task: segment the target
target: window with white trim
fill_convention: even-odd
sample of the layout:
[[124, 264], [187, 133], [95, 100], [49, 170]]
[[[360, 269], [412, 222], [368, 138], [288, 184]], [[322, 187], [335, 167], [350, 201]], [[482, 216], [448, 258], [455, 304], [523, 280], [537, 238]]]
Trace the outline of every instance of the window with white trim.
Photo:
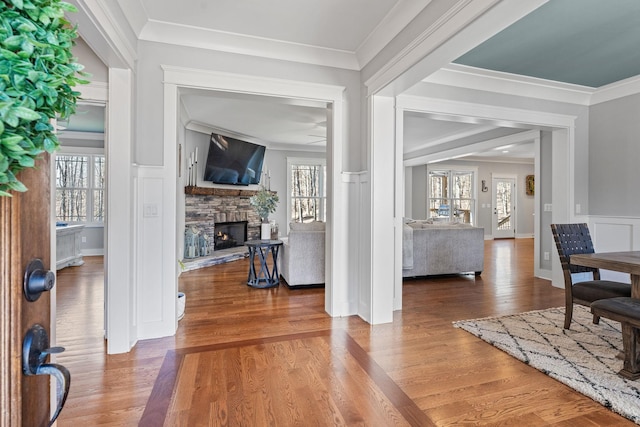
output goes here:
[[476, 211], [476, 196], [475, 183], [477, 179], [477, 168], [450, 167], [436, 165], [427, 167], [427, 207], [428, 219], [459, 222], [474, 224]]
[[288, 198], [287, 202], [290, 215], [290, 221], [297, 222], [325, 221], [326, 215], [326, 161], [323, 159], [313, 159], [287, 158], [288, 181], [287, 185], [288, 191]]
[[105, 179], [105, 155], [98, 154], [60, 153], [55, 156], [56, 180], [56, 221], [70, 223], [103, 223], [105, 212], [105, 195], [104, 191]]

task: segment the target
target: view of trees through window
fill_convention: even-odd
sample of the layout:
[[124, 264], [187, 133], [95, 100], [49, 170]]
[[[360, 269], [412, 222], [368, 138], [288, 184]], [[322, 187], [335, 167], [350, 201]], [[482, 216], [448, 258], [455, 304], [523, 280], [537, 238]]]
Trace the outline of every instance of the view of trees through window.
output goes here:
[[496, 184], [496, 212], [498, 216], [498, 222], [497, 226], [499, 230], [508, 230], [512, 228], [511, 221], [512, 191], [512, 183], [509, 181], [498, 181]]
[[428, 217], [437, 219], [448, 220], [454, 220], [466, 223], [473, 223], [473, 216], [475, 204], [474, 191], [474, 171], [438, 170], [429, 170], [428, 177], [428, 195], [427, 200]]
[[293, 164], [290, 166], [291, 210], [291, 221], [300, 222], [324, 221], [326, 208], [326, 195], [325, 191], [326, 167], [320, 164]]
[[84, 223], [91, 222], [104, 222], [104, 202], [105, 158], [101, 155], [71, 155], [61, 154], [56, 156], [56, 220], [64, 222]]

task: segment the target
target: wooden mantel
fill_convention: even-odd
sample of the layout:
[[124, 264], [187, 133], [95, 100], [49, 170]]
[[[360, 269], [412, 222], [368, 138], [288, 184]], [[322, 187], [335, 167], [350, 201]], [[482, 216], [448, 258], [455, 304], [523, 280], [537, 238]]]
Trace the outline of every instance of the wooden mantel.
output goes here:
[[237, 196], [250, 197], [256, 194], [259, 190], [232, 189], [222, 188], [205, 187], [189, 186], [185, 186], [185, 194], [192, 195], [196, 195], [207, 196], [211, 195], [218, 196]]

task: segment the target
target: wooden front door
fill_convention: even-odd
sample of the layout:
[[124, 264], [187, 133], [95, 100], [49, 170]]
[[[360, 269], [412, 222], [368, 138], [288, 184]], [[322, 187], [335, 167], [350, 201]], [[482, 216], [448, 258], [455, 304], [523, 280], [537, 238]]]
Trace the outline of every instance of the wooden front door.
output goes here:
[[46, 155], [36, 162], [36, 168], [22, 171], [18, 177], [29, 189], [26, 193], [14, 193], [12, 197], [0, 197], [0, 402], [0, 426], [45, 426], [49, 424], [50, 410], [50, 379], [49, 375], [25, 376], [22, 370], [22, 351], [23, 339], [29, 329], [35, 324], [42, 325], [50, 335], [50, 292], [45, 292], [34, 302], [28, 302], [23, 293], [24, 270], [32, 259], [38, 258], [43, 261], [45, 269], [51, 269], [50, 242], [50, 156]]

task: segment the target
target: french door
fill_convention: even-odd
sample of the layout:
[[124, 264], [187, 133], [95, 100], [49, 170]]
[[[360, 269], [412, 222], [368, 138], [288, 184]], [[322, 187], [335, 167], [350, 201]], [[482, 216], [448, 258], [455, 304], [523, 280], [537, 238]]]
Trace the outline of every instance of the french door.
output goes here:
[[492, 234], [494, 238], [515, 238], [516, 223], [515, 206], [515, 177], [496, 177], [492, 177], [492, 205], [493, 209], [492, 222]]

